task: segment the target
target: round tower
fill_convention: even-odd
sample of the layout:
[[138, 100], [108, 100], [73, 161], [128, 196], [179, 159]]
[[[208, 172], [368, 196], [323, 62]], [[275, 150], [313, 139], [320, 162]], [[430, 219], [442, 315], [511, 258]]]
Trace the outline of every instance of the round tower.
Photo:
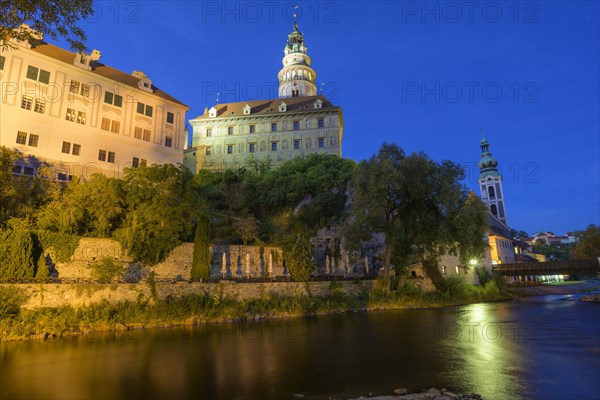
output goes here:
[[302, 33], [298, 30], [298, 26], [296, 22], [296, 14], [294, 14], [294, 21], [293, 30], [288, 36], [287, 44], [284, 49], [284, 56], [282, 60], [283, 67], [278, 74], [279, 86], [279, 98], [286, 98], [293, 97], [314, 96], [318, 95], [315, 83], [316, 79], [316, 73], [311, 67], [312, 59], [307, 55], [307, 51]]

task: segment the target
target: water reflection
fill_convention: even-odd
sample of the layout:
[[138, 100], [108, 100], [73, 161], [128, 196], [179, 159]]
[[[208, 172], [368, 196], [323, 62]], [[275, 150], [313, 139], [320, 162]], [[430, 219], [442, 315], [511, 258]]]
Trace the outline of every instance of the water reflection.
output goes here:
[[9, 343], [0, 345], [0, 399], [108, 399], [131, 398], [270, 399], [294, 398], [294, 394], [303, 393], [308, 398], [351, 398], [369, 393], [388, 394], [396, 387], [405, 387], [412, 391], [432, 386], [445, 387], [456, 391], [481, 393], [486, 399], [573, 398], [600, 398], [600, 387], [595, 378], [600, 372], [600, 322], [598, 305], [564, 301], [548, 298], [507, 303], [477, 304], [455, 308], [371, 313], [241, 324], [140, 331], [72, 338], [53, 342]]

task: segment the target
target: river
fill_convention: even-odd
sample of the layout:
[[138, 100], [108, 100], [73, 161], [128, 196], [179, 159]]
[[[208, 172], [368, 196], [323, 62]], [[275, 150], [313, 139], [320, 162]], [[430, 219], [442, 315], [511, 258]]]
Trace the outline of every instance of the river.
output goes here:
[[406, 388], [412, 391], [429, 387], [444, 387], [459, 393], [479, 393], [486, 399], [583, 399], [600, 400], [600, 304], [577, 302], [578, 296], [557, 295], [522, 298], [507, 302], [478, 304], [440, 309], [371, 312], [262, 322], [132, 331], [67, 338], [53, 341], [0, 344], [0, 399], [293, 399], [302, 394], [305, 399], [351, 398], [371, 394], [391, 394], [394, 388]]

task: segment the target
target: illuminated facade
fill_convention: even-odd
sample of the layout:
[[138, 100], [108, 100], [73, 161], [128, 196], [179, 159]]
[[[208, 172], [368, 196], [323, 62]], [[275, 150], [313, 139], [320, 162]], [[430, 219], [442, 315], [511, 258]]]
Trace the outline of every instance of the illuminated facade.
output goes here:
[[41, 162], [48, 162], [54, 167], [57, 180], [69, 180], [73, 175], [86, 177], [98, 172], [118, 177], [125, 167], [134, 167], [145, 164], [175, 164], [183, 162], [183, 150], [186, 140], [184, 128], [187, 106], [154, 86], [149, 77], [138, 71], [128, 74], [100, 63], [100, 52], [95, 50], [89, 54], [77, 54], [47, 43], [40, 39], [30, 43], [12, 41], [16, 48], [0, 52], [0, 77], [2, 86], [0, 136], [0, 145], [19, 151], [24, 156], [13, 168], [14, 174], [33, 175]]
[[275, 165], [292, 158], [312, 153], [332, 154], [340, 156], [343, 131], [343, 117], [341, 108], [334, 105], [323, 96], [318, 95], [316, 87], [316, 72], [311, 68], [312, 59], [308, 56], [303, 36], [295, 22], [293, 30], [289, 35], [284, 51], [283, 66], [278, 75], [279, 85], [279, 99], [218, 104], [208, 109], [201, 115], [189, 121], [193, 129], [192, 146], [184, 152], [184, 165], [194, 173], [204, 169], [217, 170], [241, 168], [250, 160], [268, 160]]

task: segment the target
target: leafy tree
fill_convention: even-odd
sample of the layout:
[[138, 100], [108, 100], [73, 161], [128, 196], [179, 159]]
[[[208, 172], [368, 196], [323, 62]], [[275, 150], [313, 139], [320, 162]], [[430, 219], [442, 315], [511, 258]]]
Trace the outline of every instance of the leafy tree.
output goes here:
[[[374, 233], [385, 234], [384, 273], [387, 278], [392, 262], [402, 278], [406, 267], [412, 262], [436, 258], [441, 254], [459, 251], [478, 251], [484, 248], [483, 234], [485, 226], [481, 205], [472, 200], [467, 201], [468, 190], [460, 182], [464, 177], [464, 170], [458, 165], [449, 161], [435, 162], [422, 153], [414, 153], [408, 156], [396, 144], [384, 144], [376, 155], [360, 163], [351, 181], [352, 204], [350, 222], [346, 230], [346, 237], [351, 247], [358, 247], [362, 241], [369, 241]], [[403, 285], [403, 280], [398, 284]]]
[[312, 254], [312, 247], [308, 237], [301, 234], [297, 234], [294, 243], [284, 246], [284, 251], [283, 258], [290, 274], [295, 281], [306, 282], [310, 279], [310, 276], [316, 267], [316, 264]]
[[0, 13], [0, 49], [12, 48], [9, 42], [11, 37], [23, 41], [30, 41], [36, 39], [35, 34], [27, 30], [18, 28], [23, 24], [29, 24], [32, 29], [55, 39], [59, 37], [65, 38], [73, 50], [81, 52], [85, 50], [86, 35], [79, 26], [79, 21], [93, 14], [93, 0], [13, 0], [9, 1], [2, 1], [2, 13]]
[[120, 279], [124, 273], [124, 268], [123, 264], [115, 260], [109, 256], [105, 256], [94, 262], [89, 265], [89, 267], [93, 278], [100, 283], [111, 283], [112, 281]]
[[600, 227], [591, 223], [587, 229], [578, 233], [578, 240], [573, 249], [571, 254], [573, 259], [591, 259], [600, 257]]
[[193, 259], [191, 271], [191, 276], [192, 280], [208, 280], [210, 276], [210, 265], [211, 261], [210, 246], [210, 224], [209, 220], [205, 215], [201, 215], [199, 218], [195, 236]]
[[46, 261], [46, 257], [44, 253], [45, 252], [42, 252], [39, 257], [37, 263], [37, 268], [35, 276], [37, 278], [46, 278], [50, 277], [50, 272]]
[[63, 192], [45, 206], [41, 208], [37, 214], [37, 224], [39, 228], [46, 230], [81, 236], [104, 237], [110, 236], [121, 224], [125, 214], [125, 194], [120, 181], [114, 178], [109, 178], [101, 174], [94, 174], [87, 183], [77, 179], [67, 184]]
[[176, 167], [172, 165], [154, 165], [152, 166], [129, 169], [121, 184], [125, 193], [126, 215], [124, 221], [114, 235], [133, 258], [148, 264], [153, 265], [163, 260], [171, 250], [183, 241], [191, 240], [193, 227], [202, 204], [192, 184], [192, 173], [183, 166]]
[[511, 229], [511, 236], [516, 239], [521, 239], [529, 237], [528, 233], [522, 230], [519, 230]]

